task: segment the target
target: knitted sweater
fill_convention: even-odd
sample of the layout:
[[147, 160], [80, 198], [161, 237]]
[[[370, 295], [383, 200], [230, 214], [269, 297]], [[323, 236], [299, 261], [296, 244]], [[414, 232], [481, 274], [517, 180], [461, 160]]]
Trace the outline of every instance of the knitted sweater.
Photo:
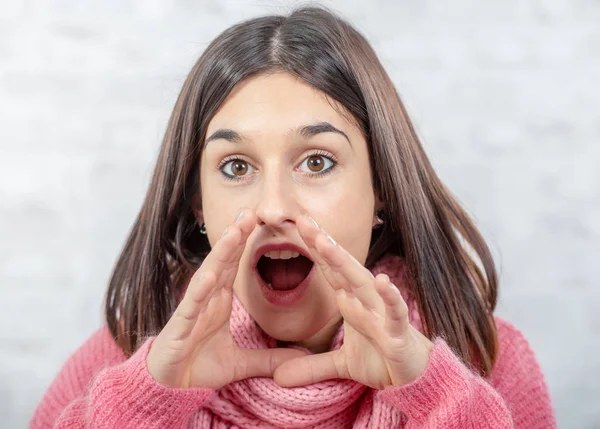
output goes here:
[[[250, 388], [246, 385], [216, 391], [202, 388], [178, 389], [166, 387], [156, 382], [147, 370], [146, 359], [153, 338], [149, 338], [128, 360], [117, 345], [106, 326], [93, 334], [68, 360], [45, 394], [30, 423], [30, 428], [179, 428], [317, 427], [309, 419], [337, 405], [327, 401], [334, 391], [346, 381], [336, 380], [302, 388], [300, 396], [277, 386], [270, 379], [253, 379]], [[355, 389], [341, 400], [344, 408], [319, 427], [394, 428], [418, 429], [423, 428], [556, 428], [554, 413], [543, 375], [529, 344], [521, 332], [508, 322], [496, 316], [499, 341], [499, 356], [490, 377], [484, 379], [467, 368], [440, 337], [435, 339], [429, 362], [424, 373], [410, 384], [377, 391], [365, 387], [359, 392]], [[255, 326], [236, 299], [233, 315], [246, 317], [241, 323], [238, 316], [231, 324], [233, 334]], [[283, 395], [310, 404], [298, 404], [291, 420], [277, 415]], [[412, 314], [411, 323], [419, 328], [420, 322], [414, 304], [403, 294]], [[306, 419], [296, 418], [303, 405]], [[274, 402], [263, 402], [265, 396]]]

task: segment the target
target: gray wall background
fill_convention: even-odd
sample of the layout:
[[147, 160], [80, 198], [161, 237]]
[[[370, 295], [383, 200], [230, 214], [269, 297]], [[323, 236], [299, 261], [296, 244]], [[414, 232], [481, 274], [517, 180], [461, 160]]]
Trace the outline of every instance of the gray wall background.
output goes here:
[[[600, 298], [598, 275], [600, 248], [600, 2], [589, 0], [524, 0], [444, 2], [413, 0], [409, 1], [327, 1], [322, 3], [342, 13], [366, 35], [382, 58], [422, 136], [424, 145], [440, 175], [472, 214], [493, 249], [500, 270], [501, 286], [499, 312], [527, 334], [546, 375], [561, 428], [600, 428]], [[64, 361], [101, 323], [102, 298], [110, 271], [140, 205], [167, 120], [186, 74], [210, 40], [232, 23], [258, 14], [288, 12], [295, 2], [241, 1], [160, 1], [48, 2], [1, 0], [0, 15], [0, 427], [25, 427], [38, 401]]]

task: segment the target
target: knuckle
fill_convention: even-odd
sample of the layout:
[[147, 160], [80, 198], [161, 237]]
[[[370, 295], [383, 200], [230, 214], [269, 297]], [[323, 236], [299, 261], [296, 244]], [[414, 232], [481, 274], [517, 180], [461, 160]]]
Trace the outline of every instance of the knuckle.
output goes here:
[[276, 358], [275, 353], [270, 353], [268, 362], [268, 366], [271, 373], [273, 373], [277, 367], [278, 366], [278, 362]]

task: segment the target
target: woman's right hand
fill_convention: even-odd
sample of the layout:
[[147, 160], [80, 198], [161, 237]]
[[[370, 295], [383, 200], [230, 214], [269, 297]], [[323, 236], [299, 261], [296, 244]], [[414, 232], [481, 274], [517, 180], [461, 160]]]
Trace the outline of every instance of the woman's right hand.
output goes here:
[[147, 357], [147, 368], [155, 380], [164, 385], [177, 388], [189, 388], [194, 387], [218, 389], [232, 382], [251, 377], [272, 377], [275, 370], [284, 361], [304, 355], [301, 351], [293, 349], [265, 349], [251, 350], [238, 347], [231, 336], [229, 320], [231, 316], [233, 285], [247, 238], [256, 226], [256, 215], [252, 210], [244, 209], [233, 224], [229, 226], [222, 237], [215, 245], [191, 279], [185, 295], [172, 316], [152, 344]]

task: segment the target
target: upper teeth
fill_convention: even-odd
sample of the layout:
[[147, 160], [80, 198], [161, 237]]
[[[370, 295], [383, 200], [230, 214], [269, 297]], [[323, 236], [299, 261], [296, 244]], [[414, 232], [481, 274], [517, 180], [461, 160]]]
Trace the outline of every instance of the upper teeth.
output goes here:
[[273, 251], [269, 251], [263, 255], [271, 259], [286, 259], [295, 258], [299, 256], [301, 254], [298, 252], [286, 250], [279, 251], [275, 250]]

